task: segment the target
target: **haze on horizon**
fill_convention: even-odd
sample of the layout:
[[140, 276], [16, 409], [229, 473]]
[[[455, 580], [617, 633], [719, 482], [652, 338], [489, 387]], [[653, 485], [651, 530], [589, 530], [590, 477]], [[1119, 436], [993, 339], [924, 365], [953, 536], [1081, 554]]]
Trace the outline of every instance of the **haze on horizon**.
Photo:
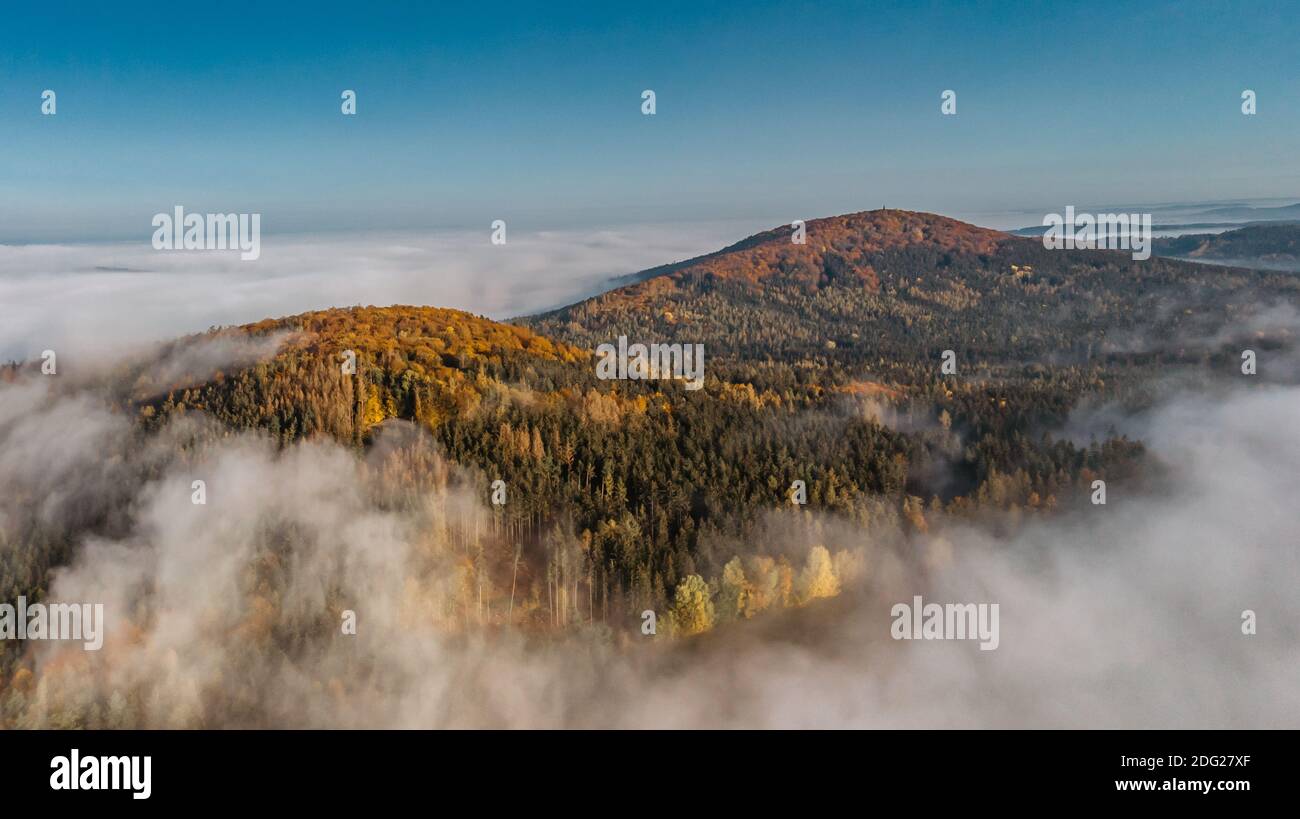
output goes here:
[[[237, 325], [334, 306], [411, 304], [455, 308], [501, 320], [533, 314], [575, 302], [615, 286], [616, 279], [654, 267], [712, 253], [756, 233], [787, 223], [781, 219], [736, 218], [562, 230], [511, 231], [507, 245], [492, 245], [485, 225], [473, 230], [366, 230], [267, 235], [258, 261], [241, 262], [238, 252], [156, 252], [147, 240], [0, 244], [0, 307], [14, 306], [0, 332], [0, 362], [29, 360], [50, 347], [101, 360], [147, 344], [220, 326]], [[1159, 225], [1199, 220], [1197, 213], [1227, 200], [1201, 203], [1096, 207], [1097, 212], [1151, 208]], [[967, 217], [971, 223], [1002, 230], [1038, 224], [1041, 214], [1016, 210]], [[1236, 202], [1264, 208], [1295, 202], [1287, 198]]]

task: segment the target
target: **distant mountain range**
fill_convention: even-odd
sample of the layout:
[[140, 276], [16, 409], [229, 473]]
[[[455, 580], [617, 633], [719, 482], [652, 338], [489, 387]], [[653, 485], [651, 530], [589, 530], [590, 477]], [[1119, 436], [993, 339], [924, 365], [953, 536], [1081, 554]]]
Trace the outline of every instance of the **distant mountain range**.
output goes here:
[[1216, 234], [1187, 234], [1173, 238], [1155, 239], [1153, 251], [1159, 255], [1196, 261], [1266, 270], [1300, 271], [1300, 223], [1264, 223]]
[[[1261, 207], [1233, 204], [1186, 208], [1179, 209], [1180, 219], [1176, 221], [1167, 221], [1153, 225], [1153, 233], [1170, 233], [1294, 221], [1300, 221], [1300, 202], [1291, 205]], [[1048, 228], [1042, 225], [1031, 225], [1009, 231], [1014, 235], [1030, 237], [1042, 236]], [[1097, 213], [1118, 213], [1149, 212], [1149, 206], [1136, 206], [1096, 208]]]
[[1237, 205], [1231, 205], [1211, 208], [1202, 212], [1205, 217], [1227, 221], [1276, 221], [1300, 219], [1300, 203], [1271, 207], [1257, 207]]

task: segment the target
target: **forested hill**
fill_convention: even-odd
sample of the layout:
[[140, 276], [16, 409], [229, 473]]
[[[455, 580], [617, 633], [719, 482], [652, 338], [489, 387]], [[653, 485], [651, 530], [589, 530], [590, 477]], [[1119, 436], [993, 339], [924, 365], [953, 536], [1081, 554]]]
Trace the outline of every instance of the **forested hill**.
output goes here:
[[1300, 271], [1300, 223], [1253, 225], [1217, 234], [1195, 234], [1155, 240], [1155, 252], [1162, 255], [1193, 260], [1271, 270]]
[[210, 331], [166, 344], [154, 356], [133, 361], [113, 376], [112, 385], [119, 399], [131, 405], [152, 427], [178, 412], [204, 411], [237, 428], [264, 428], [286, 442], [322, 434], [347, 442], [363, 442], [368, 431], [386, 419], [404, 418], [434, 429], [453, 418], [472, 414], [485, 396], [504, 383], [550, 390], [558, 384], [571, 384], [587, 375], [590, 353], [563, 343], [554, 343], [524, 327], [499, 323], [457, 310], [426, 307], [393, 306], [333, 309]]
[[[474, 493], [486, 507], [492, 479], [507, 481], [510, 502], [494, 510], [493, 529], [482, 533], [473, 572], [503, 596], [519, 577], [521, 598], [548, 601], [511, 621], [540, 628], [589, 619], [593, 605], [607, 623], [630, 621], [647, 608], [667, 610], [688, 578], [711, 589], [745, 574], [766, 590], [729, 604], [734, 617], [830, 593], [855, 570], [852, 533], [866, 528], [883, 541], [929, 531], [942, 511], [968, 519], [1015, 510], [1016, 521], [1079, 502], [1096, 476], [1118, 481], [1141, 474], [1142, 447], [1120, 438], [1082, 447], [1041, 434], [1063, 423], [1079, 390], [1100, 388], [1093, 374], [1079, 376], [1066, 387], [1048, 380], [996, 385], [978, 379], [895, 388], [869, 379], [834, 381], [797, 363], [776, 363], [752, 382], [709, 375], [698, 392], [672, 381], [601, 381], [589, 351], [457, 311], [410, 307], [327, 310], [183, 338], [113, 374], [108, 388], [146, 432], [199, 412], [234, 430], [264, 430], [286, 445], [326, 436], [364, 452], [393, 419], [418, 424], [445, 455], [470, 472]], [[389, 475], [410, 493], [429, 492], [431, 457], [419, 447], [395, 461]], [[841, 516], [855, 525], [838, 534], [821, 529], [823, 515]], [[806, 487], [805, 505], [791, 506], [789, 492], [797, 480]], [[38, 573], [14, 585], [20, 591], [43, 581]], [[34, 530], [32, 544], [65, 536]], [[355, 375], [342, 368], [348, 350], [356, 355]], [[494, 611], [509, 608], [505, 597], [489, 601]], [[552, 601], [548, 588], [566, 589]]]
[[[871, 254], [886, 250], [925, 245], [947, 251], [988, 252], [1006, 238], [1004, 234], [933, 214], [884, 209], [816, 219], [805, 223], [802, 243], [794, 240], [795, 226], [784, 226], [753, 235], [721, 250], [681, 262], [659, 266], [624, 278], [630, 284], [664, 276], [684, 280], [712, 277], [756, 283], [774, 279], [796, 283], [813, 289], [830, 284], [860, 282], [869, 287], [876, 286], [868, 261]], [[640, 288], [625, 288], [634, 294]]]
[[789, 226], [762, 233], [716, 254], [639, 274], [634, 283], [556, 311], [520, 320], [541, 333], [588, 349], [621, 335], [645, 342], [668, 340], [704, 343], [713, 361], [804, 363], [824, 368], [830, 378], [866, 368], [888, 378], [911, 380], [932, 376], [941, 352], [949, 349], [968, 367], [998, 365], [1054, 367], [1103, 365], [1112, 359], [1200, 363], [1213, 352], [1185, 341], [1245, 327], [1261, 303], [1297, 300], [1297, 282], [1287, 277], [1251, 271], [1214, 268], [1166, 259], [1135, 261], [1125, 251], [1049, 251], [1037, 240], [1013, 237], [934, 215], [881, 210], [807, 222], [806, 245], [794, 244]]

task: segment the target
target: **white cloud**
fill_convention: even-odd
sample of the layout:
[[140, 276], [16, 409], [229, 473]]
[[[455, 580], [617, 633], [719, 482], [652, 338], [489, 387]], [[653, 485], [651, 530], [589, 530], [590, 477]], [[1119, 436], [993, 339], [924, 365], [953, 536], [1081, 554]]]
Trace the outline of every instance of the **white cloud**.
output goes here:
[[261, 259], [241, 262], [237, 252], [157, 252], [147, 244], [0, 245], [0, 305], [6, 320], [0, 326], [0, 360], [34, 358], [43, 350], [99, 357], [133, 345], [200, 331], [214, 325], [240, 324], [316, 309], [355, 305], [417, 304], [462, 309], [500, 319], [531, 313], [577, 301], [602, 289], [607, 279], [719, 249], [740, 235], [736, 224], [693, 223], [583, 232], [509, 232], [506, 246], [490, 245], [490, 231], [443, 233], [414, 232], [263, 236]]

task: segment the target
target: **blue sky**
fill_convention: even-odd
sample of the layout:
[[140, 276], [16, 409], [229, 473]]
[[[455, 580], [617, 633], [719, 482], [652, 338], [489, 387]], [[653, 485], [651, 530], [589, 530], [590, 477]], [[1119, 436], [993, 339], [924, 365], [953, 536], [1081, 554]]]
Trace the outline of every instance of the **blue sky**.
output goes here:
[[[1083, 205], [1300, 195], [1300, 14], [1293, 3], [834, 3], [384, 4], [199, 4], [171, 6], [42, 2], [6, 6], [0, 20], [0, 241], [147, 237], [150, 216], [181, 203], [191, 210], [261, 212], [265, 232], [408, 227], [481, 228], [499, 217], [524, 230], [713, 219], [804, 218], [889, 205], [956, 214]], [[1247, 87], [1258, 92], [1259, 115], [1240, 114], [1240, 93]], [[358, 116], [340, 115], [341, 90], [358, 91]], [[958, 116], [940, 115], [940, 92], [958, 91]], [[648, 87], [657, 93], [657, 115], [641, 116], [640, 94]], [[40, 116], [40, 93], [57, 91], [58, 115]]]

